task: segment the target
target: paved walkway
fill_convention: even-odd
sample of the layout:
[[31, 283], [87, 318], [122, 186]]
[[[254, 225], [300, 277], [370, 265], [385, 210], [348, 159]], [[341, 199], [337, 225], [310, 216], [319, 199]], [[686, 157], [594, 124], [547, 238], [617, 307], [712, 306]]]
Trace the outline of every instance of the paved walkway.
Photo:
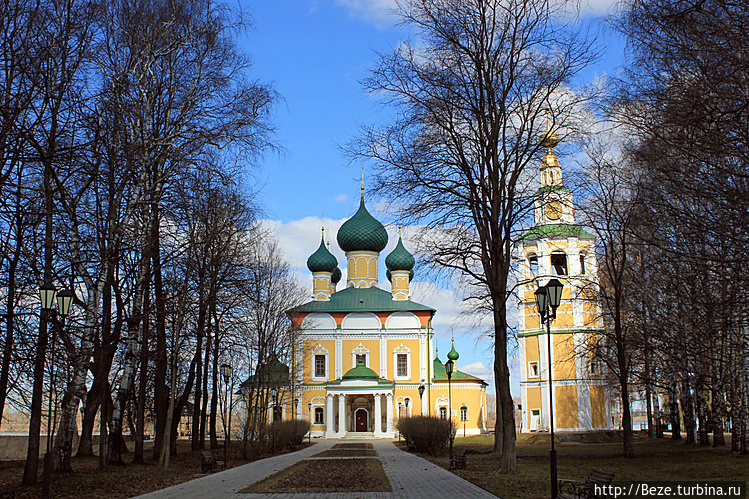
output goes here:
[[[393, 498], [443, 498], [460, 496], [466, 498], [495, 498], [492, 494], [448, 471], [424, 459], [399, 449], [390, 440], [366, 440], [373, 444], [392, 487], [392, 492], [369, 492], [302, 494], [237, 494], [236, 499], [275, 498], [347, 499], [356, 498], [366, 499]], [[241, 489], [297, 462], [329, 449], [335, 444], [341, 442], [350, 443], [356, 440], [343, 440], [323, 439], [314, 445], [295, 452], [256, 461], [221, 472], [216, 473], [145, 495], [139, 496], [140, 499], [155, 499], [222, 498], [233, 497]]]

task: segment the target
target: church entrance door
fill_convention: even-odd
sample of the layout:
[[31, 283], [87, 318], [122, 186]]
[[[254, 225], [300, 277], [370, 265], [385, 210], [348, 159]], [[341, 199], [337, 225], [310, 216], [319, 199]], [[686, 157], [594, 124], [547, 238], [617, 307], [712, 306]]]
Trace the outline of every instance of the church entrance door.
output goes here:
[[357, 409], [355, 418], [356, 424], [356, 432], [367, 432], [367, 417], [368, 415], [366, 410], [362, 409]]

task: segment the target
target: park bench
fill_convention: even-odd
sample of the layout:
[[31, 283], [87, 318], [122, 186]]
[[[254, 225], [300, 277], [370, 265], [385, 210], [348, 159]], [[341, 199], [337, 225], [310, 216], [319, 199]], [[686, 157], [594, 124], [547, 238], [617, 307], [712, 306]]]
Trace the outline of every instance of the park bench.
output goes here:
[[568, 480], [559, 480], [557, 499], [594, 499], [601, 496], [596, 495], [596, 486], [600, 487], [606, 485], [610, 485], [615, 474], [596, 469], [592, 469], [585, 481], [581, 483]]
[[202, 459], [202, 464], [201, 462], [202, 472], [205, 473], [212, 472], [215, 467], [226, 468], [226, 463], [222, 458], [218, 458], [210, 451], [201, 451]]
[[457, 469], [466, 469], [466, 450], [463, 450], [462, 454], [458, 455], [452, 455], [450, 462], [450, 468], [448, 468], [452, 470]]

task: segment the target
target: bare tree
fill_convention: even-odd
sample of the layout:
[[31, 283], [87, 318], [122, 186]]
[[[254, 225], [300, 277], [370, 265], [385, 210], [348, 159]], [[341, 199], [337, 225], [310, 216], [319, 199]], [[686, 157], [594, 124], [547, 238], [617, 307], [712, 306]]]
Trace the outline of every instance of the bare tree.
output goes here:
[[493, 326], [497, 411], [495, 450], [500, 453], [500, 469], [513, 471], [516, 462], [514, 413], [509, 381], [506, 301], [512, 292], [508, 285], [514, 236], [533, 205], [534, 196], [528, 167], [536, 166], [541, 132], [547, 130], [546, 110], [550, 104], [554, 111], [553, 129], [575, 133], [570, 113], [587, 98], [570, 90], [574, 76], [596, 57], [590, 38], [582, 31], [565, 25], [561, 4], [543, 0], [402, 0], [397, 2], [402, 23], [418, 31], [419, 43], [404, 42], [390, 53], [383, 53], [363, 86], [395, 110], [394, 123], [379, 129], [369, 128], [355, 149], [360, 156], [373, 158], [376, 170], [376, 190], [406, 204], [406, 215], [426, 221], [430, 227], [441, 226], [446, 235], [429, 248], [435, 266], [455, 270], [473, 279], [483, 291], [477, 299], [490, 304]]

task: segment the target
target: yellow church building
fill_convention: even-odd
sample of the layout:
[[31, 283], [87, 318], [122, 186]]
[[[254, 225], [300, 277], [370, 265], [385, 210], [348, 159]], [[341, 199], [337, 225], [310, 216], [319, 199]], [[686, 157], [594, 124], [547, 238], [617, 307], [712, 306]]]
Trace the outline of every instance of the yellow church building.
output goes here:
[[[519, 313], [519, 341], [521, 365], [521, 432], [545, 431], [549, 429], [549, 365], [551, 369], [554, 429], [561, 431], [581, 431], [612, 428], [611, 394], [604, 379], [602, 363], [595, 361], [591, 346], [602, 327], [601, 315], [595, 296], [596, 271], [595, 237], [575, 223], [575, 207], [572, 193], [563, 185], [561, 168], [558, 157], [552, 150], [558, 142], [556, 134], [547, 132], [541, 144], [548, 149], [542, 160], [540, 171], [542, 183], [534, 209], [534, 225], [521, 239], [517, 245], [522, 298]], [[551, 358], [549, 358], [548, 338], [545, 325], [541, 324], [534, 292], [553, 277], [564, 284], [562, 299], [555, 318], [551, 324]]]
[[[289, 389], [283, 403], [282, 419], [310, 419], [312, 436], [335, 438], [350, 436], [395, 437], [398, 418], [407, 416], [433, 415], [445, 418], [452, 417], [461, 434], [477, 434], [486, 431], [486, 381], [454, 369], [449, 387], [444, 363], [433, 354], [433, 337], [432, 318], [437, 310], [410, 300], [410, 284], [413, 277], [414, 257], [406, 250], [400, 237], [395, 248], [385, 260], [391, 291], [380, 289], [378, 276], [380, 254], [388, 243], [387, 230], [366, 210], [363, 195], [358, 211], [341, 226], [337, 234], [337, 242], [346, 255], [347, 273], [345, 286], [341, 286], [342, 275], [335, 257], [327, 248], [323, 237], [319, 247], [309, 258], [307, 264], [313, 276], [312, 300], [289, 311], [295, 333]], [[453, 347], [447, 357], [457, 363], [459, 356]]]

